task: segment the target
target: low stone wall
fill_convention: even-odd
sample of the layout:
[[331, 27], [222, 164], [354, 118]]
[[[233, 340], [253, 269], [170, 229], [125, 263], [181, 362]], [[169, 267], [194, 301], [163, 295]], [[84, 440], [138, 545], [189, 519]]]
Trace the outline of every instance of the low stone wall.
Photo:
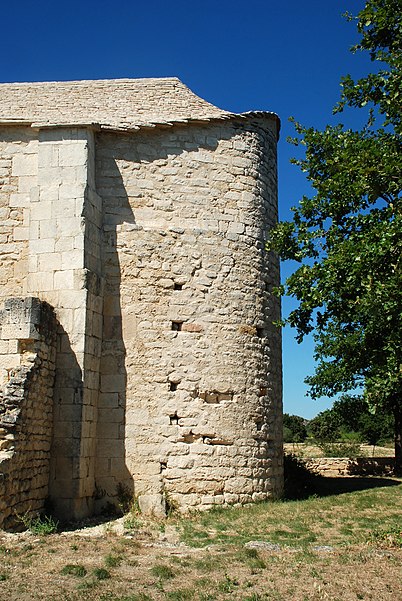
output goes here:
[[392, 474], [394, 467], [394, 458], [390, 457], [361, 457], [353, 459], [347, 458], [317, 458], [305, 459], [306, 467], [311, 470], [324, 476], [359, 476], [382, 475], [387, 475]]
[[18, 521], [17, 515], [42, 511], [48, 494], [50, 449], [52, 434], [53, 410], [53, 389], [55, 370], [56, 342], [57, 323], [51, 307], [35, 298], [9, 298], [0, 312], [0, 360], [2, 367], [2, 385], [0, 389], [0, 527], [7, 529], [15, 526]]

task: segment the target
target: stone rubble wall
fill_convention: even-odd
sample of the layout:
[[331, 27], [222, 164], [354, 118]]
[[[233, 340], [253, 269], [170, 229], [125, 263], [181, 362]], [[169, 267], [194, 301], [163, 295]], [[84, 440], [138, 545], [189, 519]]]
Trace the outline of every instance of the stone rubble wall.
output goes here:
[[96, 478], [101, 506], [121, 483], [132, 489], [144, 511], [163, 512], [167, 498], [183, 510], [220, 504], [246, 503], [278, 496], [282, 493], [281, 358], [280, 331], [271, 324], [280, 314], [279, 302], [272, 294], [272, 287], [280, 281], [277, 259], [264, 251], [265, 236], [277, 219], [276, 175], [276, 125], [271, 121], [257, 118], [248, 122], [172, 128], [127, 136], [104, 134], [97, 135], [97, 191], [103, 200], [104, 222], [103, 262], [105, 279], [104, 316]]
[[51, 307], [35, 298], [9, 298], [0, 312], [0, 358], [9, 361], [12, 367], [9, 371], [7, 380], [0, 388], [0, 528], [8, 528], [18, 525], [18, 516], [40, 513], [44, 508], [48, 493], [50, 452], [52, 435], [53, 407], [53, 389], [55, 372], [56, 338], [57, 323]]
[[306, 467], [311, 470], [324, 476], [367, 476], [392, 474], [394, 467], [394, 458], [386, 457], [361, 457], [353, 459], [347, 458], [319, 458], [305, 459]]

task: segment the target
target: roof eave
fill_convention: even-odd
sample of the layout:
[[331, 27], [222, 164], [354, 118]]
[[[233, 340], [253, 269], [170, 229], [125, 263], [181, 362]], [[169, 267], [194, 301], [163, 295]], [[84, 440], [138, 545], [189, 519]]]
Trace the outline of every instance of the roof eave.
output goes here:
[[97, 131], [101, 130], [126, 132], [135, 131], [146, 129], [165, 129], [173, 127], [177, 125], [203, 125], [209, 123], [218, 123], [224, 121], [229, 121], [238, 120], [245, 121], [257, 118], [264, 118], [276, 121], [277, 131], [277, 137], [279, 140], [280, 124], [280, 120], [277, 114], [273, 112], [263, 111], [249, 111], [242, 113], [225, 113], [219, 116], [192, 118], [175, 119], [171, 121], [140, 122], [134, 125], [132, 124], [125, 126], [120, 124], [106, 123], [84, 122], [58, 123], [35, 121], [18, 118], [0, 119], [0, 125], [27, 126], [37, 129], [78, 128], [82, 128], [91, 129]]

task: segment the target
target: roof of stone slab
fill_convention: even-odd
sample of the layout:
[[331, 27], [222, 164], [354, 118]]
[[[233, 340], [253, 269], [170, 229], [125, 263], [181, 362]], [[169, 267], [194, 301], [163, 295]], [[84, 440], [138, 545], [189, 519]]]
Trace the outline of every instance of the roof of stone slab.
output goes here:
[[164, 78], [66, 81], [55, 82], [13, 83], [0, 84], [0, 123], [18, 124], [24, 123], [39, 127], [93, 125], [108, 129], [119, 130], [129, 130], [150, 127], [168, 126], [177, 123], [203, 122], [219, 119], [246, 118], [258, 115], [265, 115], [277, 120], [279, 130], [279, 120], [275, 113], [261, 111], [237, 114], [222, 110], [199, 97], [178, 79], [173, 78]]

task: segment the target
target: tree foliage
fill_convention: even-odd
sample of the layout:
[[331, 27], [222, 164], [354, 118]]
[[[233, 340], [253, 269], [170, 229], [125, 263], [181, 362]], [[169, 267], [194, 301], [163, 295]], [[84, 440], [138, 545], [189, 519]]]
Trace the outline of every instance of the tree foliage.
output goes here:
[[300, 416], [294, 415], [290, 415], [286, 413], [283, 416], [284, 438], [284, 442], [293, 442], [297, 443], [302, 442], [307, 438], [306, 420]]
[[340, 425], [338, 418], [331, 409], [327, 409], [319, 414], [309, 422], [309, 431], [316, 442], [333, 442], [339, 439], [340, 435], [339, 429]]
[[333, 407], [320, 413], [308, 423], [308, 429], [312, 436], [319, 442], [330, 442], [353, 439], [373, 445], [383, 442], [388, 442], [393, 436], [393, 416], [389, 413], [382, 411], [374, 411], [363, 396], [342, 395], [339, 399], [335, 401]]
[[314, 330], [316, 370], [307, 380], [312, 398], [353, 390], [360, 385], [369, 404], [394, 413], [396, 461], [398, 471], [402, 470], [402, 208], [402, 5], [401, 0], [367, 0], [365, 7], [355, 18], [347, 14], [348, 19], [356, 22], [361, 41], [351, 50], [369, 52], [375, 68], [367, 76], [355, 81], [348, 75], [342, 79], [341, 99], [335, 109], [338, 114], [348, 107], [367, 111], [367, 125], [358, 132], [340, 125], [328, 126], [322, 131], [295, 122], [297, 134], [292, 143], [305, 148], [304, 159], [294, 161], [303, 171], [316, 192], [310, 197], [304, 196], [293, 212], [293, 220], [280, 223], [273, 233], [268, 246], [285, 259], [297, 260], [300, 265], [279, 291], [295, 298], [299, 302], [286, 321], [296, 328], [298, 341]]

